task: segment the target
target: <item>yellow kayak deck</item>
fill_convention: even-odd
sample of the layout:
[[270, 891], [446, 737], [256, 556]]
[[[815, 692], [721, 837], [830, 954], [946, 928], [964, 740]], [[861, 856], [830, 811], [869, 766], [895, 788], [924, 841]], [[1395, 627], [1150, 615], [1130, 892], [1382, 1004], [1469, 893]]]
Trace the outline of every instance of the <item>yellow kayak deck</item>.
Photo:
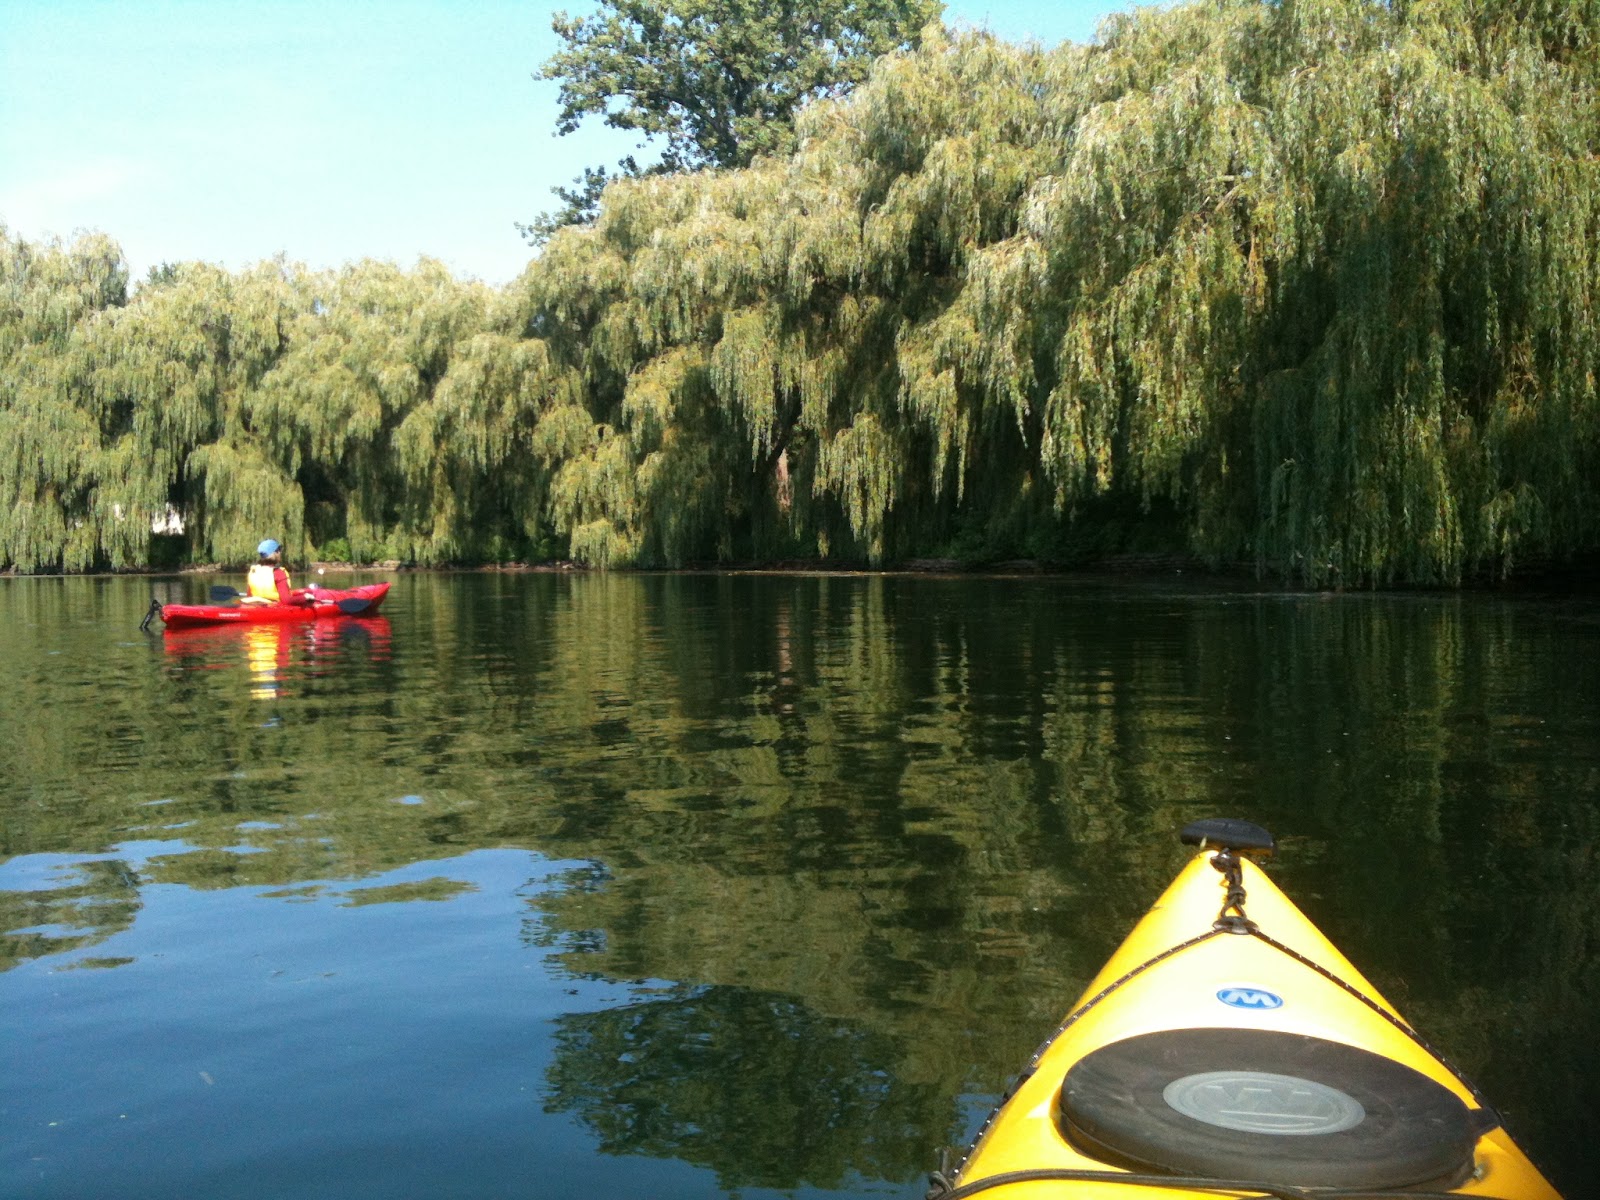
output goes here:
[[1203, 847], [1121, 945], [1053, 1036], [1039, 1049], [1022, 1080], [988, 1122], [966, 1158], [948, 1178], [936, 1176], [929, 1200], [1066, 1200], [1136, 1200], [1140, 1197], [1454, 1195], [1520, 1200], [1561, 1200], [1499, 1124], [1498, 1117], [1251, 860], [1187, 832]]

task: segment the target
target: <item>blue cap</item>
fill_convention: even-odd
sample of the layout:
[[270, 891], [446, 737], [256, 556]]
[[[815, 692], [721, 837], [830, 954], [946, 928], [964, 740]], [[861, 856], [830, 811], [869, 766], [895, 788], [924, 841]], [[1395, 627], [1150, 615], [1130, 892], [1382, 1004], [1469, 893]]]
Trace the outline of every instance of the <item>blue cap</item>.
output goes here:
[[275, 540], [269, 538], [261, 542], [258, 547], [258, 555], [264, 557], [278, 552], [281, 548], [280, 543]]

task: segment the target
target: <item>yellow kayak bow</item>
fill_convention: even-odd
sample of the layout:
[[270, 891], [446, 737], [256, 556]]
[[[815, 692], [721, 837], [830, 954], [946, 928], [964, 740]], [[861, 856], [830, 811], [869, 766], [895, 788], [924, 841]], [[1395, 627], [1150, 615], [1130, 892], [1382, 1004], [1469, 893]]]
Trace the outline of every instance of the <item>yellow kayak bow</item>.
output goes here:
[[934, 1175], [927, 1200], [1126, 1200], [1234, 1197], [1494, 1197], [1503, 1200], [1561, 1200], [1505, 1131], [1496, 1113], [1249, 859], [1274, 851], [1272, 835], [1248, 822], [1214, 818], [1187, 826], [1183, 839], [1202, 848], [1106, 964], [991, 1118], [958, 1168]]

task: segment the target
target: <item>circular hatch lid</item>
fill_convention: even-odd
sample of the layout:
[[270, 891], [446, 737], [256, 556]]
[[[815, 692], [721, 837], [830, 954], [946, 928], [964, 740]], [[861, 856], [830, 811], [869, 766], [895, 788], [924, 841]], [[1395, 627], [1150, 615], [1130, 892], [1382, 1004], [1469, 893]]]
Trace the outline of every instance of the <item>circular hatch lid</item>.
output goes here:
[[1454, 1093], [1409, 1067], [1359, 1048], [1299, 1034], [1248, 1029], [1205, 1028], [1163, 1031], [1127, 1038], [1093, 1051], [1068, 1069], [1058, 1100], [1058, 1117], [1065, 1135], [1086, 1152], [1172, 1172], [1304, 1186], [1394, 1188], [1463, 1177], [1470, 1169], [1478, 1131], [1471, 1112]]

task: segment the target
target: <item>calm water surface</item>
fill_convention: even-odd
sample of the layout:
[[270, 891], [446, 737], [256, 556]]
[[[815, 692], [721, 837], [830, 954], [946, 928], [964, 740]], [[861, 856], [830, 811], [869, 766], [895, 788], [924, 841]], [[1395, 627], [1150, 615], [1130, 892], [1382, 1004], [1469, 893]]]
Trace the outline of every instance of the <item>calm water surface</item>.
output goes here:
[[1186, 856], [1172, 833], [1198, 815], [1246, 816], [1280, 835], [1274, 875], [1341, 947], [1499, 1105], [1520, 1141], [1573, 1198], [1600, 1176], [1591, 1118], [1600, 1110], [1600, 605], [1585, 600], [1228, 594], [1040, 579], [729, 576], [400, 576], [379, 620], [169, 636], [136, 629], [150, 598], [200, 600], [208, 580], [0, 580], [0, 1196], [23, 1197], [919, 1197], [941, 1145], [964, 1143], [1009, 1079]]

